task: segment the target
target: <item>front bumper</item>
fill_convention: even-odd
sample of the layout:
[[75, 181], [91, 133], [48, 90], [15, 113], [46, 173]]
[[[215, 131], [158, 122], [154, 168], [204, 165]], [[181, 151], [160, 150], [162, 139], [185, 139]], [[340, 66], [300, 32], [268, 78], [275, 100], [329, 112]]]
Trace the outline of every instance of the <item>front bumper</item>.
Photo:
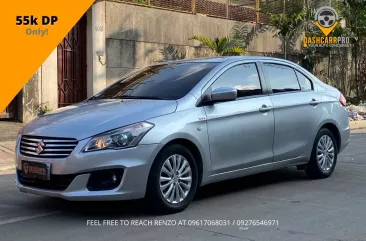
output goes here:
[[[160, 144], [140, 145], [136, 147], [127, 149], [98, 151], [86, 153], [81, 152], [82, 149], [89, 140], [81, 140], [69, 157], [62, 159], [52, 159], [38, 158], [23, 156], [17, 147], [16, 164], [18, 170], [22, 169], [21, 160], [45, 163], [51, 163], [51, 174], [58, 175], [65, 175], [74, 174], [75, 176], [66, 189], [61, 191], [35, 187], [20, 182], [20, 178], [17, 171], [16, 184], [20, 191], [39, 195], [63, 198], [63, 199], [77, 201], [92, 201], [123, 200], [143, 198], [145, 194], [148, 177], [153, 162], [157, 154], [161, 147]], [[87, 185], [90, 176], [90, 172], [109, 169], [116, 169], [121, 167], [123, 170], [122, 180], [117, 188], [111, 190], [95, 191], [88, 190]]]

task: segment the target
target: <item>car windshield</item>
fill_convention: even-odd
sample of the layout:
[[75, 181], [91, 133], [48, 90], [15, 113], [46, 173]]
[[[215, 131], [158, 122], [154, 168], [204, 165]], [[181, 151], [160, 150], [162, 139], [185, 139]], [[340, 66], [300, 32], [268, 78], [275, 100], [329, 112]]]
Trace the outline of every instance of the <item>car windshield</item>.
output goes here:
[[90, 99], [152, 99], [175, 100], [183, 97], [206, 75], [217, 65], [217, 63], [189, 62], [183, 63], [170, 63], [151, 66], [126, 77], [92, 98]]

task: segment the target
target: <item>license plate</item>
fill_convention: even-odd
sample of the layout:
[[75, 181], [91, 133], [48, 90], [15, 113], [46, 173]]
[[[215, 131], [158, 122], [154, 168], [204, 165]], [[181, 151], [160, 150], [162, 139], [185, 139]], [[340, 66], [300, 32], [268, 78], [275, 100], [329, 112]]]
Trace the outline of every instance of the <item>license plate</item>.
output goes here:
[[21, 172], [23, 176], [31, 178], [35, 178], [45, 180], [50, 180], [50, 164], [48, 163], [42, 163], [26, 161], [22, 161], [22, 170]]

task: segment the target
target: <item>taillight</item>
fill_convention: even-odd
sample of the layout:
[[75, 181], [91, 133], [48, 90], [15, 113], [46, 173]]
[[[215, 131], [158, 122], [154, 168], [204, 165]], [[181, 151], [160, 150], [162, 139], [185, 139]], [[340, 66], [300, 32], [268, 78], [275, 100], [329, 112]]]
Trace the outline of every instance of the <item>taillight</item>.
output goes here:
[[340, 102], [342, 106], [346, 106], [346, 99], [342, 93], [339, 100], [339, 102]]

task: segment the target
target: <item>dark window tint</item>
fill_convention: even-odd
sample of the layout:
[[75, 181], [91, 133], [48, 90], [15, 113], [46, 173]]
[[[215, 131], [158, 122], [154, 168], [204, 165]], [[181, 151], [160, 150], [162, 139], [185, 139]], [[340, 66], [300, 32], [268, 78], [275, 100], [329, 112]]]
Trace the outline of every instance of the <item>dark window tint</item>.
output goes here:
[[305, 76], [301, 73], [297, 71], [296, 72], [298, 79], [301, 89], [302, 90], [306, 91], [308, 90], [312, 90], [313, 88], [312, 89], [312, 84], [310, 80]]
[[293, 69], [289, 67], [281, 65], [273, 64], [264, 64], [264, 67], [267, 75], [269, 79], [273, 94], [274, 93], [286, 92], [295, 91], [299, 91], [300, 87], [297, 78]]
[[128, 98], [137, 99], [178, 99], [184, 96], [206, 75], [218, 64], [216, 63], [176, 63], [172, 64], [163, 64], [149, 67], [137, 72], [114, 84], [112, 86], [93, 98], [94, 99], [130, 99]]
[[262, 94], [262, 91], [260, 81], [258, 74], [257, 69], [255, 64], [244, 64], [236, 66], [229, 69], [220, 76], [215, 82], [212, 86], [212, 90], [222, 87], [229, 87], [236, 88], [238, 92], [238, 98], [247, 96], [258, 95]]

